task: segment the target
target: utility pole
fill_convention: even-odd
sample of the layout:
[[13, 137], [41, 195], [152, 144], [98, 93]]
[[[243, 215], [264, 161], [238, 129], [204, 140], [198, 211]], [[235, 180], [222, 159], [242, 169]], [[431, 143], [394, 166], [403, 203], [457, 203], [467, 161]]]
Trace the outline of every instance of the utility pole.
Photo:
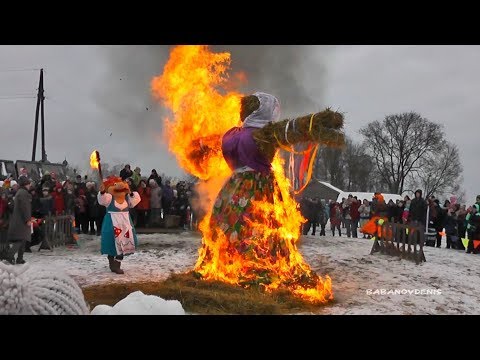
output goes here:
[[43, 74], [43, 69], [40, 69], [40, 75], [39, 84], [37, 96], [37, 101], [35, 117], [35, 122], [33, 143], [32, 156], [32, 161], [35, 161], [36, 154], [36, 150], [38, 131], [39, 116], [41, 113], [41, 120], [42, 142], [42, 155], [41, 162], [47, 162], [47, 157], [45, 149], [45, 139], [44, 116], [44, 101], [45, 97], [44, 97]]

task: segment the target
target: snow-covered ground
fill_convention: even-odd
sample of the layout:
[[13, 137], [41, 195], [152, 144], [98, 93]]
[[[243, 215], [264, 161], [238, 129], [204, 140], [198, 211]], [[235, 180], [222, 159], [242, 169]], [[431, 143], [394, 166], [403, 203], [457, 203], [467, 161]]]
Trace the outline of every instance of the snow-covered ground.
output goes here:
[[[305, 236], [301, 239], [300, 250], [311, 267], [320, 274], [329, 274], [332, 279], [335, 301], [318, 312], [322, 314], [480, 314], [480, 256], [449, 249], [424, 247], [427, 262], [417, 265], [413, 262], [380, 254], [370, 255], [372, 240], [332, 237], [322, 237], [316, 236]], [[79, 248], [60, 247], [52, 251], [44, 250], [26, 254], [25, 258], [28, 263], [46, 267], [61, 268], [73, 277], [83, 287], [95, 284], [121, 281], [126, 282], [157, 279], [165, 279], [172, 272], [182, 272], [192, 269], [196, 261], [201, 239], [199, 235], [188, 232], [177, 234], [159, 234], [139, 235], [140, 245], [137, 252], [124, 260], [122, 266], [126, 275], [117, 275], [109, 271], [106, 257], [100, 255], [100, 239], [94, 236], [81, 235]]]

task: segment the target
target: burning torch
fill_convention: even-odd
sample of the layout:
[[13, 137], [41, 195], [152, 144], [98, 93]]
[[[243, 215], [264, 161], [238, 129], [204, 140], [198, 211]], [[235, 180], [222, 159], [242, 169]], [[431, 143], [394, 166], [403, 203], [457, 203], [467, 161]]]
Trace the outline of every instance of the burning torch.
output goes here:
[[96, 150], [94, 150], [91, 155], [90, 158], [90, 164], [92, 169], [98, 169], [100, 180], [100, 184], [103, 184], [103, 178], [99, 152]]

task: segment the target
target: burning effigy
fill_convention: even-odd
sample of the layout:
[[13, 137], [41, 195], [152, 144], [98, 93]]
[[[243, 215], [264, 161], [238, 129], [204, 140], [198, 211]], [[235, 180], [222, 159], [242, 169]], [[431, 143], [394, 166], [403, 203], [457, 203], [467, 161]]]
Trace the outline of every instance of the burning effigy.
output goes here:
[[194, 271], [201, 279], [216, 280], [245, 287], [259, 285], [269, 292], [276, 290], [287, 290], [297, 297], [319, 305], [333, 299], [331, 277], [317, 275], [304, 260], [297, 247], [303, 218], [292, 195], [292, 187], [285, 175], [283, 158], [279, 155], [279, 149], [290, 149], [294, 144], [304, 143], [329, 146], [340, 146], [344, 145], [343, 115], [329, 109], [293, 119], [280, 120], [280, 102], [274, 95], [258, 92], [247, 96], [231, 90], [228, 73], [230, 62], [230, 53], [212, 53], [207, 46], [178, 46], [173, 49], [162, 74], [152, 80], [152, 94], [173, 112], [173, 118], [165, 119], [165, 133], [169, 148], [176, 156], [181, 167], [189, 173], [203, 180], [200, 191], [206, 201], [200, 205], [208, 210], [199, 227], [203, 237]]

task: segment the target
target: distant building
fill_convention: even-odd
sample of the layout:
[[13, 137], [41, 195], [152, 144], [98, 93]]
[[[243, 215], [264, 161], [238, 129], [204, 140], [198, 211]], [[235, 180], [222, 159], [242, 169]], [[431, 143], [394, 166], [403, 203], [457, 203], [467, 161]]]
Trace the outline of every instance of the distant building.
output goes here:
[[312, 197], [310, 198], [318, 197], [319, 199], [323, 199], [327, 201], [332, 200], [337, 201], [339, 194], [343, 193], [343, 191], [326, 182], [321, 181], [312, 179], [305, 189], [301, 194], [300, 197]]
[[[327, 182], [312, 179], [305, 189], [301, 194], [300, 197], [312, 197], [310, 198], [318, 197], [319, 199], [323, 199], [327, 201], [332, 200], [339, 202], [344, 198], [348, 198], [348, 195], [356, 196], [359, 200], [363, 201], [365, 199], [371, 201], [374, 195], [374, 192], [354, 192], [344, 191], [334, 186]], [[403, 200], [403, 196], [396, 194], [392, 194], [382, 193], [387, 204], [391, 198], [395, 203], [397, 199], [398, 200]]]

